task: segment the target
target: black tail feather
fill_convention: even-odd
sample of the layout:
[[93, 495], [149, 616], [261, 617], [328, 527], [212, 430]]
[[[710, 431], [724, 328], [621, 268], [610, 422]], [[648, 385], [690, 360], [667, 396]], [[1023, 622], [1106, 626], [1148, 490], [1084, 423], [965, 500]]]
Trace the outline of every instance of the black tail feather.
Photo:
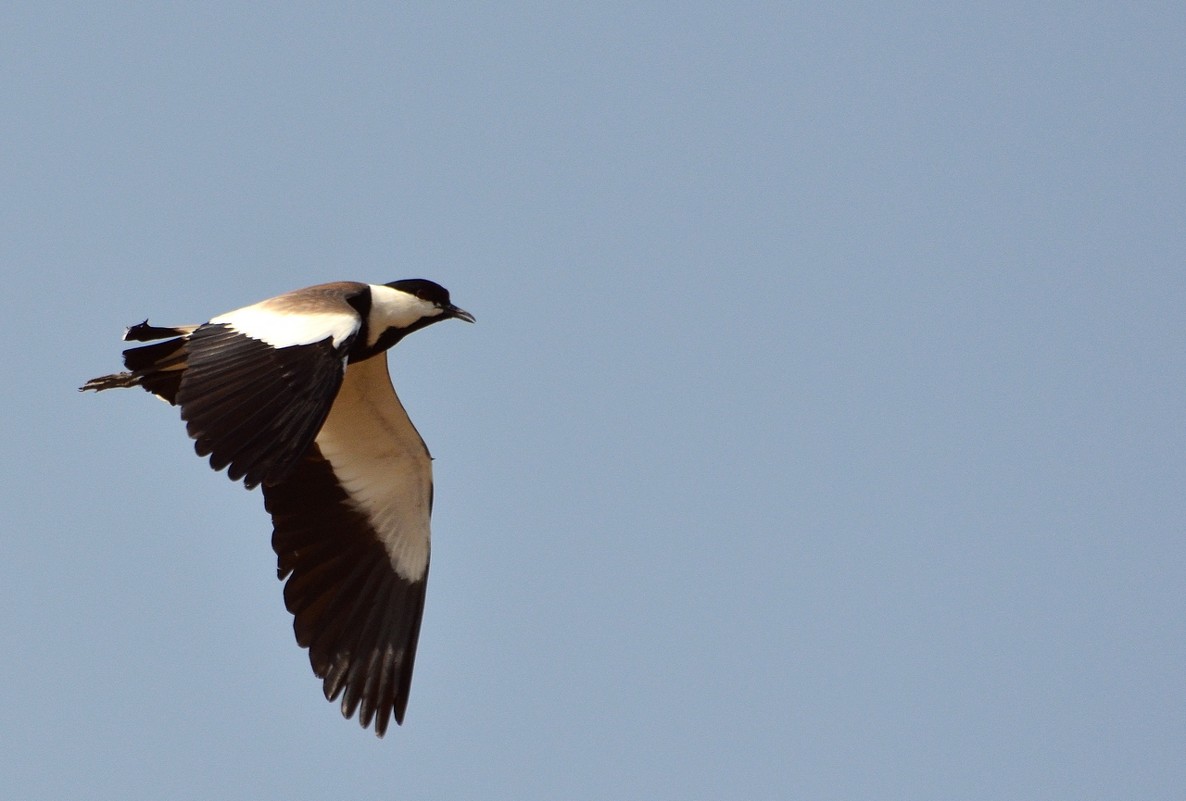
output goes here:
[[126, 368], [134, 373], [144, 373], [150, 371], [174, 368], [185, 361], [184, 339], [178, 338], [170, 340], [123, 350], [123, 360]]
[[114, 388], [140, 387], [174, 405], [187, 362], [186, 341], [196, 326], [184, 326], [167, 328], [150, 326], [147, 321], [130, 327], [123, 336], [126, 341], [149, 341], [168, 338], [167, 341], [126, 349], [123, 353], [123, 360], [129, 371], [95, 378], [84, 384], [81, 390], [101, 391]]
[[149, 341], [189, 335], [197, 326], [160, 327], [149, 325], [147, 318], [143, 322], [131, 326], [126, 329], [123, 337], [124, 341]]

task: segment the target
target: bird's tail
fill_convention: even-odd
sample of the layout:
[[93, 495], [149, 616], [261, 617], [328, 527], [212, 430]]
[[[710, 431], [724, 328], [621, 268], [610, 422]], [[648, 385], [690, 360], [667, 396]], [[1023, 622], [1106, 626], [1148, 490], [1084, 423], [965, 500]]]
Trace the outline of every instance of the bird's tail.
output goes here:
[[198, 326], [158, 327], [152, 326], [146, 321], [128, 328], [122, 338], [126, 341], [153, 341], [155, 343], [128, 349], [123, 352], [124, 365], [129, 371], [94, 378], [84, 384], [79, 390], [100, 391], [113, 388], [140, 387], [174, 405], [180, 382], [187, 364], [186, 340]]

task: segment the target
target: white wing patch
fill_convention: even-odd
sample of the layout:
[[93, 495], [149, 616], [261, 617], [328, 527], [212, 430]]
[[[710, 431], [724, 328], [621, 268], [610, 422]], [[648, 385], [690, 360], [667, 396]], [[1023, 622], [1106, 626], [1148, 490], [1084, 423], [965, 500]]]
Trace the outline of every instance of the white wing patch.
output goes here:
[[368, 520], [390, 557], [393, 567], [402, 578], [411, 581], [423, 580], [428, 567], [430, 540], [431, 461], [423, 442], [407, 416], [390, 382], [385, 354], [348, 365], [343, 383], [328, 417], [316, 438], [321, 453], [331, 466], [339, 484]]
[[359, 329], [361, 322], [358, 315], [339, 311], [327, 312], [287, 311], [277, 305], [272, 299], [223, 314], [210, 320], [210, 324], [225, 324], [242, 334], [277, 348], [315, 343], [331, 337], [336, 349]]

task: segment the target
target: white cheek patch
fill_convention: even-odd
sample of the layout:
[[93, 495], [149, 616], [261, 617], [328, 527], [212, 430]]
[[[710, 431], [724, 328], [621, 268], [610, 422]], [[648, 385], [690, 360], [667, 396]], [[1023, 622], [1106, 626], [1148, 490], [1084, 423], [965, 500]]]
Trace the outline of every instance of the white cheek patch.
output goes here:
[[338, 347], [359, 329], [359, 320], [356, 315], [340, 312], [287, 312], [262, 304], [255, 304], [223, 314], [210, 320], [210, 324], [225, 324], [240, 333], [278, 348], [316, 343], [331, 337], [334, 346]]
[[387, 328], [405, 328], [426, 317], [437, 317], [445, 311], [435, 304], [412, 295], [383, 285], [370, 285], [371, 297], [371, 308], [369, 317], [371, 346]]

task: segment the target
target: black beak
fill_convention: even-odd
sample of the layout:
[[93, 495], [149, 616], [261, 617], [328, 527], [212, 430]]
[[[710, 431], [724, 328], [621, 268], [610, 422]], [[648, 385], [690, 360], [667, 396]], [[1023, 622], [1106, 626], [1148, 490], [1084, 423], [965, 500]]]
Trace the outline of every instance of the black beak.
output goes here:
[[474, 316], [470, 313], [460, 308], [451, 305], [446, 311], [450, 317], [462, 320], [471, 323], [475, 322]]

